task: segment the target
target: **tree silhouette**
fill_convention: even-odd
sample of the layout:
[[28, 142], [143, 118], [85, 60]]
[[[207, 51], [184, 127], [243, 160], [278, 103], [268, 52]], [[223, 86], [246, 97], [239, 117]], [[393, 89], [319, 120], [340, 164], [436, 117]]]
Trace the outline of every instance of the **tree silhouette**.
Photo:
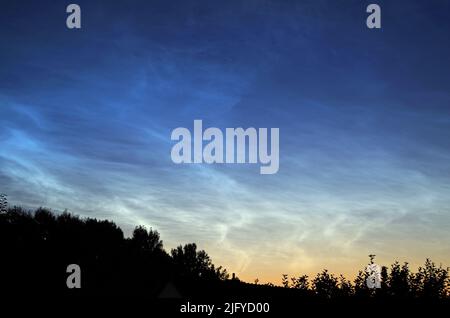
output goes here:
[[320, 273], [313, 279], [312, 284], [314, 288], [315, 293], [319, 296], [325, 298], [331, 298], [338, 295], [338, 279], [332, 274], [331, 274], [325, 269]]
[[394, 296], [404, 298], [410, 296], [411, 287], [410, 284], [411, 280], [411, 276], [409, 268], [407, 261], [401, 266], [397, 260], [395, 263], [391, 265], [391, 271], [388, 280], [388, 285], [389, 293]]
[[206, 279], [227, 279], [229, 275], [226, 270], [220, 267], [216, 269], [207, 253], [203, 250], [197, 251], [197, 247], [195, 243], [191, 243], [183, 246], [179, 246], [176, 248], [171, 250], [171, 256], [176, 267], [183, 277], [184, 276], [194, 278], [200, 277]]
[[371, 291], [368, 287], [366, 282], [368, 275], [365, 271], [360, 270], [357, 275], [354, 281], [354, 295], [360, 298], [365, 298], [370, 296], [371, 295]]
[[40, 208], [32, 213], [18, 207], [10, 207], [0, 215], [0, 250], [2, 257], [0, 264], [1, 282], [0, 289], [11, 290], [23, 290], [34, 288], [41, 290], [42, 286], [49, 290], [66, 290], [65, 282], [66, 276], [65, 269], [68, 264], [78, 264], [82, 270], [82, 286], [88, 290], [117, 291], [131, 291], [157, 297], [170, 281], [183, 291], [189, 293], [206, 293], [210, 290], [219, 295], [232, 294], [261, 294], [278, 295], [294, 299], [311, 297], [326, 302], [332, 299], [347, 299], [357, 301], [400, 299], [407, 301], [418, 299], [448, 300], [449, 280], [449, 269], [435, 265], [429, 258], [416, 274], [411, 272], [407, 263], [401, 265], [397, 261], [389, 267], [383, 266], [381, 270], [381, 288], [376, 290], [368, 288], [366, 279], [369, 273], [360, 270], [353, 284], [343, 276], [335, 276], [325, 269], [310, 282], [307, 275], [295, 277], [282, 276], [282, 288], [271, 283], [261, 284], [256, 279], [254, 284], [245, 283], [236, 278], [230, 280], [227, 271], [220, 266], [216, 267], [207, 253], [203, 250], [198, 250], [195, 243], [181, 245], [167, 253], [163, 247], [163, 242], [158, 231], [139, 226], [134, 229], [130, 238], [125, 238], [121, 229], [113, 222], [88, 218], [82, 218], [67, 212], [56, 214], [47, 209]]
[[339, 277], [338, 288], [338, 295], [342, 297], [346, 297], [351, 296], [354, 294], [354, 288], [351, 282], [348, 280], [341, 274]]
[[414, 291], [416, 297], [433, 298], [443, 298], [448, 296], [449, 280], [449, 268], [443, 268], [441, 264], [438, 268], [431, 260], [427, 259], [426, 260], [424, 267], [419, 267], [418, 272], [411, 277], [412, 282], [411, 286]]
[[292, 288], [298, 289], [304, 291], [310, 290], [309, 289], [309, 285], [308, 276], [306, 275], [301, 275], [303, 276], [296, 277], [292, 277], [291, 279], [292, 285], [291, 283]]
[[131, 240], [131, 243], [133, 247], [139, 250], [147, 252], [153, 252], [156, 250], [163, 250], [163, 243], [158, 232], [151, 229], [148, 232], [145, 227], [141, 226], [137, 226], [134, 230]]
[[384, 298], [388, 296], [389, 289], [388, 291], [389, 284], [388, 286], [389, 276], [388, 269], [386, 266], [382, 266], [381, 269], [381, 288], [377, 289], [376, 288], [375, 295], [380, 298]]

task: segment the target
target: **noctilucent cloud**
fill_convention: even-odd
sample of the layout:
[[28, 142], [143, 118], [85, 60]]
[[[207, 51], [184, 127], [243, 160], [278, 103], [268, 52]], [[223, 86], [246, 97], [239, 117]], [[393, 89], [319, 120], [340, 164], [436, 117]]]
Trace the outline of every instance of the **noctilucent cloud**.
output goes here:
[[[167, 250], [181, 243], [195, 242], [220, 264], [243, 279], [278, 282], [282, 273], [311, 275], [324, 268], [352, 276], [365, 265], [371, 252], [377, 255], [376, 262], [409, 261], [414, 269], [428, 257], [448, 265], [450, 258], [450, 44], [450, 3], [442, 1], [376, 1], [382, 8], [382, 28], [378, 30], [366, 28], [366, 6], [371, 2], [357, 1], [75, 1], [81, 6], [82, 29], [66, 28], [66, 2], [12, 1], [0, 5], [0, 192], [7, 192], [10, 204], [31, 208], [45, 206], [61, 212], [65, 209], [83, 216], [112, 219], [129, 235], [135, 225], [142, 224], [159, 230]], [[206, 127], [280, 127], [280, 169], [275, 175], [260, 175], [258, 165], [238, 165], [174, 164], [171, 159], [171, 131], [177, 127], [192, 127], [195, 119], [201, 119]]]

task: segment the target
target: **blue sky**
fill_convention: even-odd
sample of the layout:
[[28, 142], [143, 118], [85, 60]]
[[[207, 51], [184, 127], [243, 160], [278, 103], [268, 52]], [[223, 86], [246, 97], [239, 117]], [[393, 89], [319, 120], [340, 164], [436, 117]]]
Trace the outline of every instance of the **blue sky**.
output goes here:
[[[450, 4], [442, 1], [378, 1], [382, 9], [382, 30], [369, 30], [365, 25], [366, 1], [258, 1], [78, 1], [82, 12], [82, 30], [66, 29], [66, 2], [16, 1], [1, 5], [0, 16], [0, 192], [8, 193], [10, 203], [31, 207], [46, 206], [58, 211], [67, 210], [85, 216], [112, 219], [128, 233], [139, 223], [158, 229], [168, 249], [180, 243], [196, 242], [212, 256], [215, 263], [222, 264], [245, 279], [278, 280], [281, 274], [315, 273], [325, 267], [333, 271], [353, 274], [366, 263], [368, 253], [375, 253], [380, 263], [407, 259], [414, 267], [428, 257], [448, 265], [450, 258], [450, 43]], [[205, 127], [280, 127], [280, 171], [273, 175], [259, 175], [259, 165], [174, 165], [170, 157], [172, 129], [182, 126], [192, 129], [194, 119], [202, 119]]]

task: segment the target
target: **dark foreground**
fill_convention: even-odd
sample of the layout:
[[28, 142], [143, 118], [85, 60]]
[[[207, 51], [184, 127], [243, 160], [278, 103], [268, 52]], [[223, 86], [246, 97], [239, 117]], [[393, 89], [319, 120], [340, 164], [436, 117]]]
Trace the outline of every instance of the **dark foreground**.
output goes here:
[[[409, 272], [407, 265], [393, 264], [389, 274], [385, 267], [382, 288], [375, 290], [368, 289], [361, 274], [353, 284], [343, 278], [339, 280], [325, 270], [311, 281], [301, 277], [283, 287], [268, 285], [249, 284], [232, 277], [222, 267], [216, 267], [206, 253], [197, 249], [195, 244], [187, 244], [172, 250], [170, 254], [164, 251], [158, 232], [137, 227], [131, 238], [125, 238], [120, 228], [112, 222], [92, 219], [81, 219], [68, 213], [57, 215], [42, 209], [30, 213], [19, 208], [14, 208], [0, 214], [0, 304], [5, 312], [8, 306], [17, 314], [29, 310], [33, 315], [54, 311], [63, 316], [70, 313], [83, 315], [95, 312], [103, 316], [112, 312], [116, 315], [125, 309], [127, 317], [136, 312], [152, 317], [180, 316], [185, 317], [247, 317], [334, 315], [354, 316], [399, 314], [404, 317], [423, 311], [448, 313], [450, 308], [448, 293], [448, 270], [428, 262], [416, 274]], [[78, 272], [70, 266], [76, 265]]]

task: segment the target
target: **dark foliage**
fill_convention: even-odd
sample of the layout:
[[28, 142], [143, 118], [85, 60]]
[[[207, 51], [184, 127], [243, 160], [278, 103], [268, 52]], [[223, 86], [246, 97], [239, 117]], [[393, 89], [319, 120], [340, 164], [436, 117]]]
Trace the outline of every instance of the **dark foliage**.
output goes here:
[[9, 291], [13, 290], [66, 291], [66, 269], [68, 264], [78, 264], [82, 270], [82, 290], [117, 292], [128, 292], [137, 291], [151, 297], [158, 297], [169, 284], [176, 286], [177, 292], [182, 295], [208, 295], [212, 289], [218, 295], [278, 295], [282, 297], [298, 297], [306, 299], [435, 299], [449, 299], [449, 283], [448, 268], [437, 266], [427, 259], [423, 267], [419, 268], [417, 273], [412, 273], [407, 263], [402, 265], [396, 262], [389, 268], [383, 267], [381, 272], [382, 282], [380, 289], [374, 290], [367, 287], [366, 280], [368, 274], [364, 271], [359, 272], [353, 283], [342, 276], [337, 276], [325, 270], [318, 274], [310, 281], [307, 275], [289, 278], [285, 273], [282, 277], [282, 288], [269, 283], [260, 285], [256, 279], [254, 284], [244, 283], [234, 276], [231, 280], [226, 270], [221, 267], [216, 267], [206, 252], [198, 249], [196, 244], [192, 243], [172, 249], [170, 254], [165, 251], [159, 233], [155, 230], [139, 226], [134, 229], [131, 238], [125, 238], [121, 229], [113, 222], [88, 218], [82, 218], [65, 212], [58, 215], [40, 207], [33, 214], [17, 206], [0, 213], [0, 250], [2, 257], [0, 264], [1, 288]]
[[131, 290], [136, 289], [148, 291], [152, 294], [157, 294], [167, 281], [180, 279], [185, 275], [193, 275], [198, 279], [218, 280], [227, 278], [226, 271], [221, 268], [215, 268], [205, 251], [197, 251], [195, 244], [187, 244], [182, 253], [173, 253], [173, 258], [165, 252], [158, 232], [152, 229], [148, 230], [141, 226], [136, 227], [131, 238], [125, 238], [121, 229], [109, 221], [89, 218], [83, 219], [65, 212], [57, 216], [48, 210], [40, 208], [33, 213], [15, 207], [0, 215], [0, 247], [2, 258], [1, 266], [2, 286], [15, 289], [40, 289], [55, 290], [66, 289], [66, 269], [68, 264], [78, 264], [82, 269], [82, 287], [88, 289], [119, 290]]

